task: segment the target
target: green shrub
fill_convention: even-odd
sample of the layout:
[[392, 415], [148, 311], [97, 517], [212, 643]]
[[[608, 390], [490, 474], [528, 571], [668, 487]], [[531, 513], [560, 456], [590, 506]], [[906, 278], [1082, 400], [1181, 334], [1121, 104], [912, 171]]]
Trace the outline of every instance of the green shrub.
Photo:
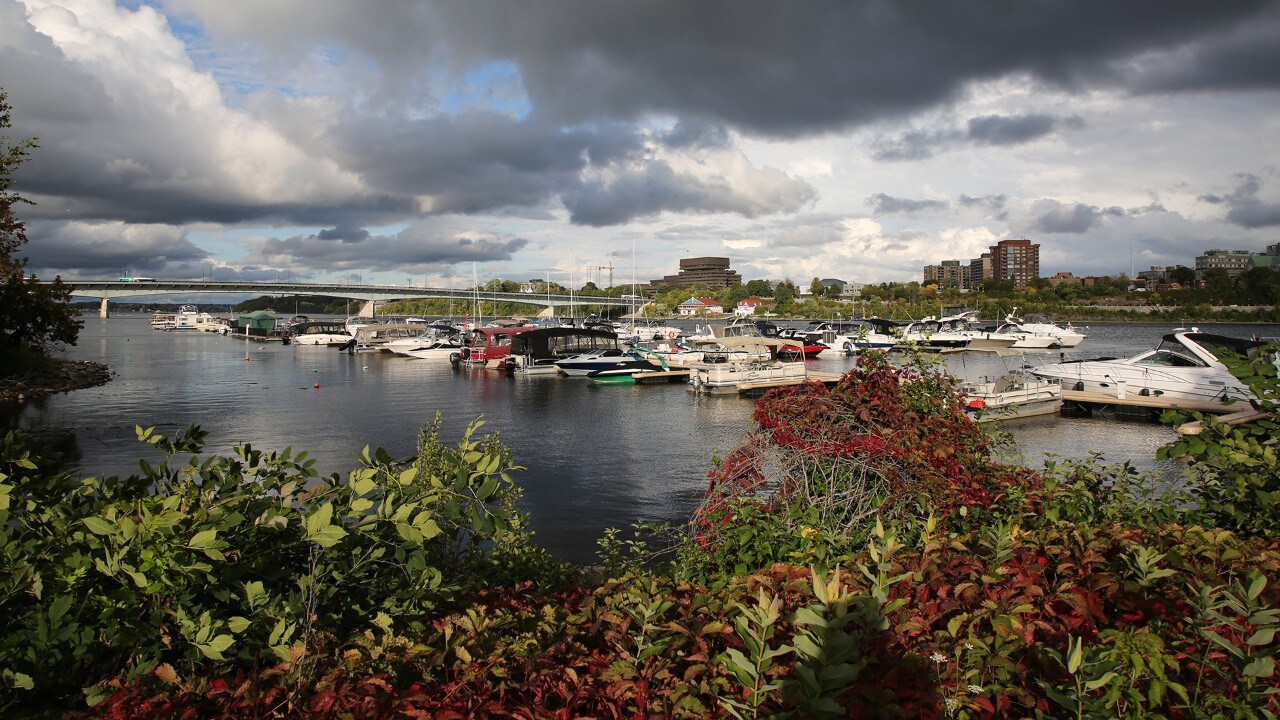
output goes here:
[[368, 629], [423, 630], [422, 617], [476, 586], [515, 574], [563, 576], [563, 570], [529, 546], [511, 474], [518, 469], [496, 436], [477, 437], [481, 421], [472, 423], [456, 447], [439, 442], [439, 418], [423, 432], [417, 457], [411, 463], [395, 463], [382, 451], [366, 452], [349, 478], [319, 477], [304, 453], [264, 453], [245, 444], [228, 456], [202, 457], [204, 433], [194, 426], [172, 440], [138, 428], [138, 438], [162, 451], [166, 459], [156, 466], [143, 461], [139, 475], [78, 479], [33, 452], [19, 433], [9, 433], [0, 449], [0, 668], [8, 686], [0, 696], [0, 710], [36, 697], [66, 706], [81, 689], [90, 703], [106, 695], [112, 677], [128, 682], [160, 670], [185, 674], [226, 662], [298, 661], [322, 633], [344, 638]]

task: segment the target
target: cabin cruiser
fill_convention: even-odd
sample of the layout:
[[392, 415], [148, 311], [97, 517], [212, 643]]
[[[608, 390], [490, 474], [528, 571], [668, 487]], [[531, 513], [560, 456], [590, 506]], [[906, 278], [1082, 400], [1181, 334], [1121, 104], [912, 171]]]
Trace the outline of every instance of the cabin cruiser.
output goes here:
[[958, 315], [937, 319], [929, 317], [911, 323], [902, 328], [899, 340], [895, 347], [902, 348], [914, 348], [928, 350], [942, 350], [965, 349], [970, 346], [972, 338], [956, 326]]
[[872, 322], [865, 320], [851, 320], [849, 321], [818, 321], [811, 323], [809, 328], [804, 331], [806, 339], [822, 343], [846, 355], [852, 355], [862, 350], [869, 349], [889, 350], [896, 344], [896, 337], [883, 332]]
[[559, 374], [561, 370], [556, 363], [567, 361], [584, 354], [611, 350], [621, 352], [616, 334], [608, 330], [567, 327], [534, 328], [513, 337], [511, 353], [504, 360], [506, 370], [524, 374]]
[[1049, 347], [1072, 348], [1080, 344], [1086, 337], [1069, 324], [1065, 328], [1053, 323], [1047, 317], [1039, 314], [1030, 315], [1024, 320], [1016, 317], [1017, 307], [1006, 317], [1005, 323], [1000, 326], [999, 331], [1020, 336], [1019, 343], [1015, 344], [1014, 348], [1040, 348]]
[[518, 335], [535, 330], [535, 328], [524, 326], [490, 327], [486, 326], [474, 329], [471, 334], [469, 341], [459, 350], [449, 355], [449, 361], [455, 368], [463, 365], [474, 366], [478, 365], [498, 369], [502, 368], [507, 357], [511, 354], [514, 338]]
[[1252, 399], [1252, 393], [1221, 363], [1220, 356], [1227, 352], [1244, 354], [1260, 345], [1260, 342], [1200, 332], [1197, 328], [1180, 328], [1164, 336], [1154, 349], [1126, 359], [1105, 358], [1062, 362], [1031, 369], [1031, 373], [1038, 377], [1060, 381], [1065, 390], [1110, 395], [1122, 400], [1128, 395], [1160, 397], [1166, 401], [1196, 401], [1209, 403]]
[[290, 325], [290, 331], [293, 335], [292, 342], [297, 345], [320, 346], [343, 346], [350, 342], [354, 337], [346, 331], [344, 323], [336, 321], [309, 321]]
[[449, 359], [452, 355], [460, 353], [463, 346], [458, 334], [446, 336], [438, 335], [426, 344], [416, 348], [397, 351], [399, 354], [415, 359]]

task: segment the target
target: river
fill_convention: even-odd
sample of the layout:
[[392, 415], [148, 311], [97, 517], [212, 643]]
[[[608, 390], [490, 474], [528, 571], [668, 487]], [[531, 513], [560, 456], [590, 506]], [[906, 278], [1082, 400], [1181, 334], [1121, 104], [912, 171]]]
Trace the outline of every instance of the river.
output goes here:
[[[285, 346], [201, 333], [151, 331], [147, 316], [124, 314], [107, 319], [86, 316], [79, 342], [66, 356], [106, 363], [117, 375], [108, 385], [35, 400], [0, 415], [0, 422], [62, 437], [83, 473], [104, 475], [136, 473], [139, 457], [155, 458], [135, 437], [135, 424], [171, 433], [196, 423], [209, 432], [207, 451], [224, 453], [239, 442], [268, 450], [306, 450], [323, 473], [350, 471], [364, 446], [383, 447], [395, 458], [413, 454], [420, 429], [441, 412], [446, 439], [456, 441], [470, 420], [481, 415], [527, 470], [517, 475], [537, 542], [566, 560], [592, 562], [597, 539], [607, 527], [627, 528], [637, 520], [683, 521], [702, 498], [713, 457], [734, 449], [751, 429], [752, 402], [733, 396], [694, 394], [685, 385], [605, 386], [554, 376], [514, 378], [483, 370], [454, 371], [449, 364], [384, 355], [349, 355], [326, 348]], [[1174, 436], [1172, 429], [1151, 423], [1051, 417], [1007, 423], [1015, 445], [1009, 450], [1035, 466], [1048, 454], [1078, 457], [1100, 450], [1110, 462], [1128, 462], [1167, 481], [1177, 481], [1180, 468], [1154, 459], [1156, 449]], [[1073, 356], [1128, 356], [1154, 345], [1171, 326], [1161, 323], [1093, 323]], [[945, 357], [948, 367], [961, 378], [995, 374], [1013, 360], [966, 352]], [[1275, 325], [1201, 325], [1201, 330], [1240, 337], [1280, 335]], [[844, 371], [853, 365], [853, 358], [826, 356], [809, 362], [815, 370]]]

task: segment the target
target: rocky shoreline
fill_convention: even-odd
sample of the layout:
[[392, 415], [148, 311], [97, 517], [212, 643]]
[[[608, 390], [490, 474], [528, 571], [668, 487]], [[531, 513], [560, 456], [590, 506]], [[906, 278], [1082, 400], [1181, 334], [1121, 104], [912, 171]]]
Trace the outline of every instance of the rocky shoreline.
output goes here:
[[36, 398], [45, 397], [57, 393], [103, 385], [113, 379], [114, 374], [106, 365], [91, 361], [75, 361], [54, 359], [42, 368], [28, 372], [20, 377], [0, 378], [0, 403], [10, 402], [19, 403]]

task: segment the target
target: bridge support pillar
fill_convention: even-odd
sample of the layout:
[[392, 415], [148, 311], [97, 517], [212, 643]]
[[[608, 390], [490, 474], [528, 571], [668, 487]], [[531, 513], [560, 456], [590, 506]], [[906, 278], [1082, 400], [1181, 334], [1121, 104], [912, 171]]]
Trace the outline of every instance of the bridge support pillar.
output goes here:
[[101, 299], [100, 304], [99, 314], [100, 318], [109, 318], [109, 310], [108, 299], [104, 297]]
[[376, 300], [370, 300], [365, 302], [358, 314], [359, 317], [364, 318], [372, 318], [376, 317]]

